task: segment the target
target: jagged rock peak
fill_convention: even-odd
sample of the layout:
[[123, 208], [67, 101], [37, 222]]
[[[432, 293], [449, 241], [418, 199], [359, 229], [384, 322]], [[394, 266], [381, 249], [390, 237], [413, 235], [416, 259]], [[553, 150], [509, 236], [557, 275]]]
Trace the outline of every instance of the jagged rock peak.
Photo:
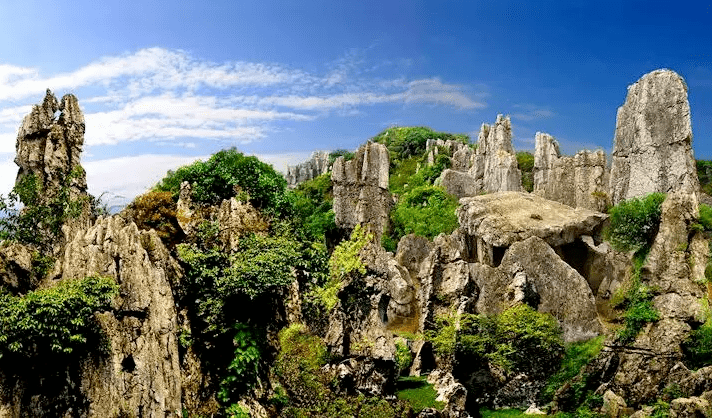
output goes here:
[[603, 211], [609, 202], [607, 192], [609, 174], [606, 167], [606, 155], [602, 150], [594, 151], [581, 151], [572, 157], [561, 156], [558, 142], [549, 134], [537, 132], [535, 138], [534, 173], [534, 192], [547, 199], [552, 200], [574, 207], [580, 207], [592, 210]]
[[308, 160], [294, 166], [288, 166], [286, 175], [285, 177], [289, 186], [294, 187], [303, 182], [310, 180], [328, 172], [329, 168], [329, 151], [315, 151]]
[[369, 141], [360, 147], [352, 160], [347, 161], [342, 157], [337, 158], [332, 169], [332, 179], [333, 185], [335, 222], [340, 228], [353, 229], [357, 224], [366, 225], [379, 240], [383, 231], [387, 227], [392, 199], [388, 190], [389, 174], [389, 152], [385, 145]]
[[698, 193], [699, 185], [692, 148], [692, 132], [687, 87], [682, 77], [671, 70], [664, 69], [654, 71], [645, 75], [633, 85], [629, 86], [625, 104], [618, 109], [610, 182], [610, 193], [613, 204], [632, 197], [642, 196], [654, 192], [664, 192], [683, 191], [689, 193]]
[[[29, 174], [35, 174], [45, 190], [45, 194], [52, 195], [52, 191], [59, 190], [61, 181], [74, 171], [70, 192], [74, 196], [87, 194], [86, 175], [80, 164], [80, 159], [83, 146], [85, 129], [84, 117], [75, 95], [65, 94], [59, 102], [51, 91], [47, 90], [43, 103], [33, 106], [30, 113], [24, 118], [18, 131], [15, 162], [19, 167], [16, 183]], [[62, 112], [57, 116], [56, 111]]]
[[516, 156], [512, 144], [511, 119], [500, 114], [493, 125], [483, 124], [478, 135], [478, 146], [474, 158], [474, 163], [468, 174], [474, 177], [477, 189], [488, 193], [502, 191], [522, 191], [521, 173], [518, 167]]

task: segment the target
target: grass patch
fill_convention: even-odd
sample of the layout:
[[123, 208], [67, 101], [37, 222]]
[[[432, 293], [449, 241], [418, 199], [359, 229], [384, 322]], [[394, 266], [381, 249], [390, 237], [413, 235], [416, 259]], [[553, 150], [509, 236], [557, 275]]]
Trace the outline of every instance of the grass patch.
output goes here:
[[484, 408], [480, 410], [482, 418], [507, 418], [530, 417], [522, 413], [525, 411], [518, 409], [503, 409], [493, 410]]
[[440, 410], [445, 406], [443, 402], [436, 401], [437, 393], [431, 384], [428, 384], [426, 376], [412, 376], [398, 379], [396, 391], [397, 398], [409, 402], [416, 414], [426, 408], [434, 408]]

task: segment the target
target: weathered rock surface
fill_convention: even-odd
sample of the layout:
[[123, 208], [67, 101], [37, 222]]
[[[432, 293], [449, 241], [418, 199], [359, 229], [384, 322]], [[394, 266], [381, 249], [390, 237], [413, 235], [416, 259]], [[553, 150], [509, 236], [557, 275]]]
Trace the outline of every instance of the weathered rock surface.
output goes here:
[[400, 239], [395, 256], [396, 262], [407, 269], [411, 277], [415, 277], [420, 270], [420, 266], [422, 262], [429, 254], [433, 246], [432, 242], [426, 238], [412, 234], [408, 234]]
[[[73, 198], [87, 194], [86, 175], [80, 164], [80, 157], [83, 147], [85, 127], [84, 117], [79, 107], [77, 98], [71, 94], [64, 95], [59, 103], [51, 91], [47, 90], [46, 95], [42, 104], [33, 106], [31, 113], [25, 116], [19, 129], [16, 144], [16, 154], [15, 162], [19, 167], [17, 182], [29, 174], [35, 175], [45, 192], [42, 197], [47, 199], [60, 190], [61, 183], [71, 175], [70, 196]], [[58, 117], [54, 116], [57, 111], [61, 112]]]
[[522, 191], [521, 174], [512, 144], [511, 119], [498, 114], [496, 121], [493, 125], [483, 124], [478, 135], [478, 146], [475, 153], [473, 165], [469, 172], [475, 179], [477, 190], [489, 193], [504, 191]]
[[461, 229], [468, 235], [480, 238], [488, 245], [496, 247], [507, 247], [518, 241], [522, 241], [533, 236], [539, 237], [554, 247], [570, 243], [582, 235], [595, 235], [608, 215], [580, 208], [573, 209], [569, 206], [541, 198], [535, 195], [518, 192], [503, 192], [461, 199], [457, 213]]
[[478, 188], [474, 177], [467, 172], [459, 171], [452, 169], [445, 169], [436, 181], [436, 185], [440, 185], [444, 187], [447, 192], [459, 198], [475, 196], [481, 192]]
[[255, 232], [259, 232], [266, 233], [269, 225], [261, 213], [254, 208], [249, 202], [245, 202], [239, 201], [233, 197], [222, 201], [215, 217], [220, 226], [219, 237], [225, 248], [234, 251], [238, 249], [240, 237], [248, 233]]
[[369, 142], [359, 148], [352, 160], [346, 162], [343, 157], [339, 157], [334, 163], [332, 171], [333, 193], [334, 197], [333, 206], [336, 225], [342, 228], [349, 230], [360, 224], [368, 228], [379, 240], [384, 230], [388, 227], [390, 207], [393, 203], [388, 187], [389, 177], [389, 153], [387, 148], [381, 144]]
[[609, 174], [606, 168], [606, 155], [602, 150], [596, 151], [581, 151], [572, 157], [564, 157], [560, 154], [558, 144], [553, 137], [547, 134], [537, 132], [535, 137], [534, 174], [534, 192], [547, 199], [552, 200], [574, 207], [579, 207], [601, 212], [605, 211], [606, 206], [609, 202], [608, 196]]
[[181, 409], [181, 376], [177, 339], [177, 314], [170, 284], [181, 276], [180, 268], [170, 255], [155, 232], [139, 231], [134, 223], [129, 223], [118, 216], [99, 219], [95, 225], [67, 244], [61, 264], [63, 279], [82, 278], [96, 274], [115, 278], [120, 286], [120, 295], [115, 302], [115, 311], [98, 314], [98, 319], [111, 345], [110, 355], [94, 367], [83, 369], [82, 390], [87, 399], [91, 417], [105, 417], [123, 414], [137, 416], [170, 416]]
[[632, 197], [642, 196], [654, 192], [670, 193], [676, 190], [694, 194], [698, 193], [699, 187], [691, 144], [692, 134], [689, 104], [687, 94], [687, 87], [682, 77], [670, 70], [657, 70], [645, 75], [633, 85], [629, 86], [625, 104], [618, 110], [610, 180], [610, 194], [613, 204]]
[[586, 280], [574, 269], [562, 260], [546, 242], [539, 237], [533, 236], [523, 241], [514, 243], [506, 252], [500, 265], [496, 268], [478, 264], [473, 275], [480, 291], [476, 307], [478, 313], [495, 314], [519, 302], [524, 302], [541, 312], [550, 313], [558, 320], [562, 327], [564, 340], [568, 342], [588, 339], [597, 336], [602, 330], [597, 314], [595, 298]]
[[288, 166], [286, 175], [285, 176], [289, 187], [295, 187], [299, 184], [317, 177], [328, 172], [329, 166], [329, 151], [317, 151], [311, 154], [310, 159], [295, 166]]
[[439, 155], [441, 149], [446, 150], [451, 157], [457, 152], [464, 149], [469, 148], [469, 146], [459, 141], [453, 140], [432, 139], [428, 139], [426, 143], [427, 163], [431, 165], [434, 164], [436, 155]]

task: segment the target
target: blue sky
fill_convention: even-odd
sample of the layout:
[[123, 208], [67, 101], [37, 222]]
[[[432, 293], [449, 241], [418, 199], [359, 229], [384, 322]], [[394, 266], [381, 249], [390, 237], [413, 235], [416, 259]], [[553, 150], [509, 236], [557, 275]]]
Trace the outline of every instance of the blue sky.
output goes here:
[[85, 1], [65, 2], [0, 0], [0, 193], [10, 190], [17, 170], [13, 163], [16, 132], [23, 115], [51, 88], [58, 97], [69, 92], [76, 94], [86, 115], [87, 127], [84, 160], [91, 192], [121, 200], [130, 199], [159, 180], [167, 170], [231, 146], [275, 164], [277, 169], [304, 159], [315, 149], [354, 148], [390, 125], [426, 125], [438, 130], [475, 135], [482, 123], [492, 123], [498, 113], [511, 114], [516, 150], [532, 150], [535, 131], [554, 134], [567, 154], [585, 148], [611, 150], [616, 111], [624, 101], [628, 86], [653, 69], [670, 68], [684, 76], [689, 88], [696, 157], [712, 159], [712, 1], [482, 1], [239, 1]]

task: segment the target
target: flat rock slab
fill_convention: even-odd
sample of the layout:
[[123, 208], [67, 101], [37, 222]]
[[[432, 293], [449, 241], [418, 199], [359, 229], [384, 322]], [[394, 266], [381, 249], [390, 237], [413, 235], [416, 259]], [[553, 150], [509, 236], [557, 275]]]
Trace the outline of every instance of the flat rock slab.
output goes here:
[[460, 199], [460, 207], [456, 210], [461, 228], [469, 235], [480, 238], [488, 244], [497, 247], [508, 247], [514, 243], [536, 235], [553, 247], [571, 243], [582, 235], [593, 235], [603, 222], [609, 217], [605, 214], [581, 208], [575, 209], [563, 204], [545, 199], [536, 195], [520, 192], [500, 192], [490, 194]]

